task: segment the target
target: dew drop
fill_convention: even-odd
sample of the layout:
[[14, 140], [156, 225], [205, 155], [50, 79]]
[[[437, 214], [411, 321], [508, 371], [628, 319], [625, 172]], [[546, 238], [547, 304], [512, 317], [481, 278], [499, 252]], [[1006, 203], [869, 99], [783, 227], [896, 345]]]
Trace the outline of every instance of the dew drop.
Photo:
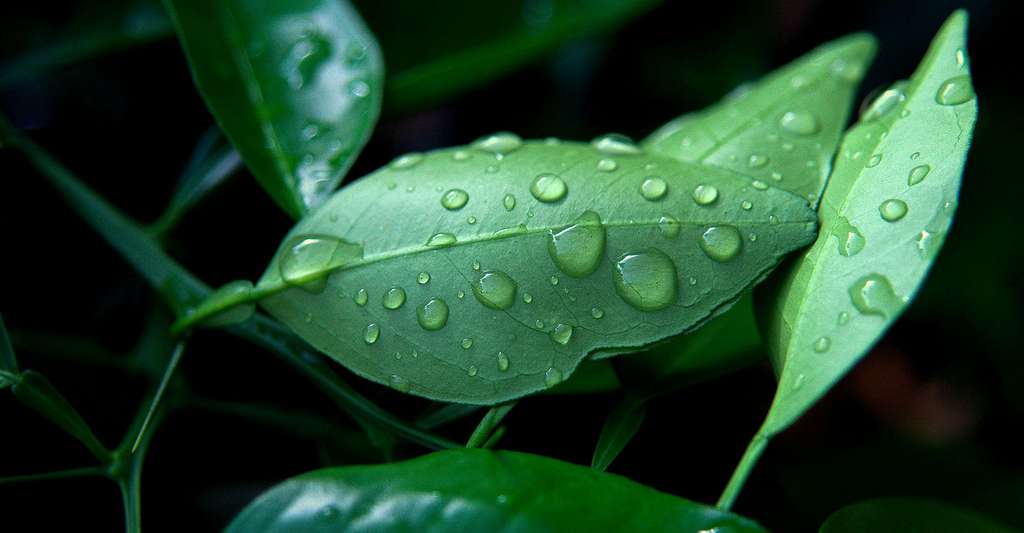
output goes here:
[[533, 302], [533, 297], [530, 293], [526, 292], [524, 292], [522, 296], [522, 299], [524, 303], [529, 304]]
[[421, 285], [427, 284], [430, 280], [430, 273], [423, 271], [418, 274], [417, 279], [417, 283]]
[[430, 237], [430, 239], [426, 242], [426, 246], [433, 247], [445, 247], [453, 245], [457, 242], [455, 235], [448, 233], [436, 233]]
[[506, 211], [511, 211], [515, 208], [516, 204], [516, 198], [511, 194], [506, 194], [503, 199], [503, 204]]
[[662, 199], [667, 192], [668, 186], [666, 182], [662, 178], [655, 176], [651, 176], [644, 179], [640, 187], [640, 191], [643, 198], [649, 201], [656, 201]]
[[852, 225], [847, 218], [840, 216], [836, 224], [831, 233], [837, 237], [838, 241], [838, 253], [843, 256], [848, 257], [858, 254], [866, 245], [866, 240], [861, 233], [858, 228]]
[[566, 183], [559, 176], [549, 173], [543, 173], [534, 178], [531, 184], [530, 189], [531, 194], [539, 201], [548, 203], [558, 201], [565, 197], [568, 190]]
[[826, 336], [822, 336], [815, 340], [813, 347], [814, 351], [818, 353], [822, 353], [826, 352], [830, 349], [831, 345], [831, 339]]
[[460, 343], [460, 345], [463, 349], [467, 350], [471, 348], [473, 344], [473, 339], [471, 338], [463, 338]]
[[445, 326], [449, 315], [449, 308], [447, 304], [443, 299], [434, 297], [428, 300], [417, 309], [417, 319], [420, 326], [424, 329], [430, 331], [434, 331], [439, 330]]
[[596, 306], [591, 308], [591, 316], [595, 319], [601, 319], [604, 315], [604, 310], [601, 308]]
[[286, 245], [285, 251], [279, 261], [279, 270], [284, 283], [316, 291], [323, 288], [323, 278], [332, 271], [363, 258], [363, 247], [359, 245], [329, 236], [299, 236], [292, 240], [290, 246]]
[[618, 168], [618, 164], [614, 160], [608, 159], [600, 159], [597, 163], [596, 167], [598, 171], [606, 172], [610, 172], [614, 171]]
[[902, 219], [908, 212], [908, 206], [904, 201], [897, 199], [890, 199], [883, 202], [879, 207], [879, 211], [882, 218], [888, 222], [896, 222]]
[[441, 205], [448, 210], [458, 210], [465, 206], [469, 199], [469, 195], [464, 190], [458, 189], [450, 189], [441, 196]]
[[906, 95], [904, 91], [906, 84], [905, 82], [897, 82], [880, 94], [867, 105], [861, 112], [861, 120], [866, 122], [878, 119], [888, 114], [906, 100]]
[[366, 344], [374, 344], [378, 339], [380, 335], [380, 328], [378, 324], [374, 323], [371, 323], [366, 326], [364, 334], [364, 340]]
[[558, 285], [560, 280], [557, 276], [553, 275], [549, 278], [549, 280], [552, 286], [556, 286]]
[[452, 153], [452, 159], [456, 161], [463, 161], [467, 160], [471, 157], [469, 152], [462, 150], [457, 150]]
[[351, 95], [358, 98], [364, 98], [370, 94], [370, 87], [365, 81], [359, 80], [352, 80], [348, 85], [348, 90]]
[[478, 368], [474, 365], [470, 365], [467, 370], [467, 374], [471, 377], [475, 377], [478, 373]]
[[574, 328], [570, 325], [558, 323], [549, 334], [550, 338], [555, 342], [561, 345], [566, 345], [570, 341], [574, 331]]
[[507, 132], [500, 132], [479, 139], [471, 144], [472, 148], [492, 153], [496, 155], [504, 156], [520, 148], [523, 144], [522, 139], [517, 135]]
[[753, 180], [751, 184], [754, 189], [761, 191], [767, 190], [769, 187], [765, 182], [758, 180]]
[[504, 372], [508, 370], [510, 366], [510, 361], [508, 356], [504, 352], [498, 351], [496, 359], [498, 371]]
[[628, 304], [641, 311], [654, 311], [666, 308], [675, 301], [677, 294], [677, 277], [674, 262], [665, 254], [653, 247], [644, 251], [624, 254], [615, 264], [614, 281], [617, 294]]
[[386, 309], [393, 310], [397, 309], [403, 305], [406, 299], [405, 291], [400, 287], [391, 287], [385, 294], [382, 301], [383, 305]]
[[500, 310], [508, 309], [513, 305], [517, 288], [515, 281], [505, 273], [497, 270], [484, 271], [472, 285], [473, 292], [479, 302], [490, 308]]
[[805, 111], [788, 111], [781, 116], [779, 120], [779, 126], [784, 130], [793, 134], [805, 136], [814, 134], [818, 132], [820, 127], [817, 119], [812, 113]]
[[974, 90], [969, 76], [964, 75], [954, 77], [947, 80], [941, 85], [936, 94], [935, 98], [937, 103], [948, 106], [959, 105], [969, 101], [975, 97]]
[[463, 299], [465, 295], [464, 291], [460, 290], [457, 293], [457, 298], [461, 300], [462, 299]]
[[544, 323], [542, 320], [538, 319], [536, 319], [534, 324], [537, 329], [543, 329], [544, 327]]
[[693, 199], [698, 205], [705, 206], [710, 205], [716, 202], [719, 196], [719, 190], [713, 185], [701, 184], [694, 188], [692, 195]]
[[594, 272], [600, 265], [605, 247], [605, 230], [598, 214], [592, 211], [586, 211], [581, 215], [570, 225], [558, 231], [553, 230], [549, 232], [548, 251], [551, 258], [562, 272], [574, 278], [582, 278]]
[[591, 145], [600, 152], [610, 155], [634, 155], [642, 153], [641, 150], [632, 139], [624, 135], [614, 133], [610, 133], [598, 137], [591, 141]]
[[849, 322], [850, 317], [849, 313], [845, 312], [840, 312], [837, 318], [837, 322], [840, 326], [845, 325]]
[[940, 249], [944, 239], [945, 232], [956, 209], [956, 204], [952, 201], [945, 201], [939, 208], [925, 227], [919, 234], [916, 243], [920, 256], [924, 259], [930, 259], [934, 257]]
[[389, 386], [394, 389], [400, 392], [407, 393], [410, 389], [410, 385], [408, 381], [401, 377], [397, 375], [391, 375], [389, 378]]
[[743, 210], [747, 210], [748, 211], [752, 209], [753, 205], [750, 201], [746, 200], [742, 200], [740, 205]]
[[751, 168], [759, 168], [763, 167], [769, 163], [769, 157], [759, 154], [751, 154], [748, 159], [748, 166]]
[[889, 280], [881, 274], [872, 273], [861, 278], [850, 287], [849, 294], [854, 307], [861, 313], [867, 315], [876, 315], [886, 318], [894, 317], [902, 305], [902, 301], [896, 294]]
[[739, 232], [735, 227], [727, 225], [722, 225], [718, 226], [711, 226], [704, 231], [701, 237], [700, 245], [705, 254], [712, 259], [719, 262], [725, 262], [733, 259], [738, 256], [742, 248], [742, 238]]
[[659, 218], [658, 225], [661, 234], [668, 238], [675, 238], [679, 235], [681, 228], [679, 221], [670, 215], [664, 215]]
[[424, 158], [423, 154], [417, 153], [411, 153], [400, 156], [392, 161], [389, 165], [390, 168], [398, 170], [404, 170], [412, 168], [421, 162]]
[[545, 385], [549, 388], [553, 387], [557, 385], [562, 382], [563, 377], [561, 371], [552, 367], [547, 370], [544, 375], [545, 381]]
[[481, 267], [481, 265], [478, 260], [477, 262], [475, 259], [471, 265], [471, 268], [475, 271], [479, 271]]
[[868, 168], [877, 167], [875, 166], [879, 165], [882, 159], [882, 154], [873, 154], [868, 161], [865, 166]]
[[485, 172], [489, 174], [493, 174], [498, 172], [500, 169], [500, 167], [496, 165], [490, 165], [485, 168]]
[[361, 288], [356, 293], [353, 298], [355, 303], [360, 306], [364, 306], [368, 301], [368, 294], [365, 289]]
[[930, 165], [920, 165], [914, 167], [910, 172], [908, 176], [908, 185], [912, 186], [921, 183], [926, 177], [930, 171]]

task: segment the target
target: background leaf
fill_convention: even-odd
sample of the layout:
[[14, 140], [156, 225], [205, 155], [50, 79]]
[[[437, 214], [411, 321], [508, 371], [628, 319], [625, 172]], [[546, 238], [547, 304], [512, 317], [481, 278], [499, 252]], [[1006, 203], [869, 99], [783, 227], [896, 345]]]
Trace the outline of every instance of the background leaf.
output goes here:
[[583, 531], [612, 530], [626, 532], [715, 530], [723, 533], [765, 531], [750, 520], [647, 488], [627, 479], [543, 457], [519, 453], [476, 450], [450, 450], [397, 464], [317, 470], [287, 481], [266, 492], [240, 513], [225, 531], [232, 532], [267, 531], [309, 531], [329, 528], [333, 531], [422, 531], [443, 529], [450, 531]]
[[509, 133], [479, 139], [473, 146], [408, 155], [340, 191], [324, 207], [304, 218], [290, 233], [253, 293], [265, 297], [261, 305], [305, 339], [367, 379], [433, 399], [492, 405], [553, 386], [569, 376], [583, 357], [598, 349], [625, 351], [689, 330], [727, 309], [744, 290], [767, 273], [785, 253], [808, 243], [814, 233], [814, 215], [803, 200], [778, 189], [760, 190], [743, 177], [724, 170], [697, 168], [670, 158], [642, 155], [636, 147], [614, 136], [598, 138], [592, 145], [557, 141], [524, 143]]
[[218, 2], [198, 2], [187, 0], [167, 0], [166, 4], [174, 20], [197, 85], [215, 118], [261, 184], [280, 206], [296, 218], [319, 203], [337, 186], [370, 136], [381, 105], [383, 67], [377, 43], [347, 0], [233, 0]]
[[1015, 530], [985, 517], [949, 504], [926, 500], [892, 498], [865, 501], [842, 508], [830, 516], [821, 527], [821, 533], [856, 533], [869, 531], [875, 533], [960, 533], [964, 532], [981, 533], [1009, 533]]
[[14, 374], [18, 374], [18, 366], [17, 361], [6, 327], [4, 323], [2, 314], [0, 314], [0, 371], [5, 371]]
[[86, 446], [93, 455], [102, 462], [106, 463], [110, 457], [110, 453], [100, 442], [90, 427], [76, 410], [43, 375], [31, 370], [20, 373], [20, 378], [12, 387], [13, 393], [23, 404], [37, 412]]
[[876, 46], [874, 37], [864, 34], [855, 34], [821, 46], [790, 64], [772, 73], [752, 86], [741, 86], [719, 104], [697, 113], [683, 116], [663, 126], [643, 142], [652, 151], [691, 162], [728, 169], [809, 199], [815, 206], [829, 174], [832, 158], [846, 122], [857, 87], [873, 57]]
[[645, 399], [632, 396], [627, 394], [611, 412], [603, 426], [597, 442], [591, 462], [591, 468], [600, 471], [605, 471], [640, 429], [646, 413]]

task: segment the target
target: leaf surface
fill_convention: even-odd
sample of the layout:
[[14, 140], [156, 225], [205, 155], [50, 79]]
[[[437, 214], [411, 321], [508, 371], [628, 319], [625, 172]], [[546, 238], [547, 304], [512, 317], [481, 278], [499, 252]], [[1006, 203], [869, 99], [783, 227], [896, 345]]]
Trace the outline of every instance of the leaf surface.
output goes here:
[[873, 57], [876, 47], [874, 38], [865, 34], [855, 34], [821, 46], [749, 87], [742, 86], [721, 102], [703, 111], [683, 116], [667, 124], [651, 135], [644, 143], [649, 150], [687, 161], [731, 170], [807, 198], [816, 205], [831, 168], [831, 161], [846, 123], [857, 87]]
[[380, 110], [383, 78], [383, 63], [375, 39], [346, 0], [227, 0], [215, 2], [169, 0], [165, 1], [177, 29], [198, 88], [220, 126], [262, 186], [286, 212], [297, 218], [320, 202], [335, 189], [370, 136]]
[[569, 376], [586, 355], [597, 350], [626, 351], [694, 328], [727, 308], [746, 288], [763, 277], [783, 255], [813, 240], [815, 215], [804, 200], [779, 189], [758, 190], [745, 178], [725, 170], [697, 167], [669, 158], [643, 154], [613, 137], [601, 137], [591, 144], [553, 141], [523, 143], [512, 134], [495, 134], [466, 147], [406, 156], [345, 188], [292, 229], [256, 288], [266, 309], [309, 342], [368, 379], [432, 399], [482, 404], [498, 403], [556, 385]]
[[977, 112], [965, 51], [966, 13], [958, 11], [944, 24], [910, 82], [896, 84], [869, 106], [861, 121], [845, 135], [834, 171], [820, 206], [821, 230], [814, 245], [791, 265], [775, 292], [764, 292], [767, 311], [759, 314], [779, 377], [778, 391], [762, 432], [768, 436], [784, 429], [812, 405], [876, 343], [913, 298], [931, 267], [953, 218], [964, 165]]
[[870, 531], [876, 533], [959, 533], [963, 532], [982, 533], [1010, 533], [1015, 530], [984, 516], [941, 502], [904, 498], [889, 498], [864, 501], [843, 508], [829, 516], [820, 529], [820, 533], [856, 533]]
[[478, 450], [453, 450], [427, 455], [410, 461], [374, 466], [333, 468], [314, 471], [281, 483], [256, 499], [229, 524], [226, 532], [278, 531], [388, 532], [395, 531], [551, 531], [615, 531], [626, 532], [673, 531], [761, 532], [765, 530], [753, 521], [713, 508], [656, 491], [621, 477], [543, 457], [521, 453]]

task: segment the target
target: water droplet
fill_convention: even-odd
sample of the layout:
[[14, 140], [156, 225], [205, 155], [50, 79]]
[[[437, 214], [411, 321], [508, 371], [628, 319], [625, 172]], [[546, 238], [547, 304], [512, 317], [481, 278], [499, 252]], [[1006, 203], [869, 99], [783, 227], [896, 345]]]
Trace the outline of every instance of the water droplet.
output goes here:
[[908, 185], [912, 186], [921, 183], [926, 177], [930, 171], [930, 165], [920, 165], [914, 167], [910, 172], [908, 176]]
[[780, 181], [783, 179], [783, 175], [777, 171], [773, 171], [770, 175], [771, 179], [775, 181]]
[[925, 259], [933, 258], [937, 253], [941, 247], [945, 234], [947, 228], [956, 210], [956, 204], [952, 201], [945, 201], [938, 209], [924, 229], [919, 233], [916, 244], [921, 257]]
[[380, 328], [378, 324], [374, 323], [371, 323], [366, 326], [364, 334], [364, 340], [366, 344], [374, 344], [378, 339], [380, 335]]
[[833, 74], [841, 79], [851, 83], [855, 83], [860, 80], [864, 72], [863, 66], [857, 62], [852, 62], [845, 59], [836, 59], [831, 65], [831, 70]]
[[747, 210], [748, 211], [752, 209], [753, 205], [750, 201], [746, 200], [742, 200], [740, 205], [743, 210]]
[[516, 204], [516, 198], [511, 194], [505, 194], [503, 201], [503, 205], [507, 211], [511, 211], [515, 208]]
[[921, 155], [920, 152], [914, 152], [910, 155], [910, 159], [913, 160], [917, 160], [920, 156]]
[[668, 238], [674, 238], [679, 235], [681, 228], [679, 221], [670, 215], [664, 215], [660, 217], [658, 224], [659, 229], [664, 236]]
[[853, 256], [860, 252], [866, 245], [866, 240], [861, 233], [858, 228], [852, 225], [847, 218], [840, 216], [836, 224], [831, 233], [837, 237], [838, 241], [838, 253], [843, 256], [848, 257]]
[[504, 372], [508, 370], [510, 366], [510, 361], [508, 356], [503, 352], [499, 351], [496, 358], [498, 370]]
[[969, 101], [975, 97], [974, 90], [969, 76], [964, 75], [951, 78], [947, 80], [941, 85], [936, 94], [936, 102], [942, 105], [950, 106], [962, 104]]
[[544, 323], [542, 320], [538, 319], [536, 319], [534, 324], [537, 329], [543, 329], [544, 327]]
[[897, 82], [873, 99], [861, 112], [861, 120], [866, 122], [878, 119], [888, 114], [906, 100], [906, 95], [904, 91], [906, 87], [906, 82]]
[[640, 191], [643, 198], [649, 201], [656, 201], [662, 199], [667, 192], [668, 186], [666, 182], [662, 178], [655, 176], [651, 176], [644, 179], [640, 187]]
[[462, 299], [463, 299], [465, 295], [464, 291], [460, 290], [457, 293], [457, 298], [461, 300]]
[[470, 365], [467, 370], [467, 374], [471, 377], [475, 377], [478, 373], [478, 368], [474, 365]]
[[712, 259], [719, 262], [723, 262], [728, 261], [736, 257], [742, 249], [742, 238], [739, 232], [735, 227], [727, 225], [711, 226], [704, 231], [701, 237], [700, 245], [705, 254]]
[[642, 152], [632, 139], [624, 135], [614, 133], [610, 133], [596, 138], [591, 141], [591, 145], [597, 150], [609, 155], [636, 155]]
[[785, 142], [781, 143], [780, 148], [784, 151], [788, 152], [792, 151], [795, 147], [794, 143], [788, 142]]
[[879, 207], [879, 211], [884, 221], [891, 222], [896, 222], [903, 218], [908, 213], [908, 206], [904, 201], [897, 199], [890, 199], [883, 202]]
[[840, 312], [837, 318], [837, 322], [840, 326], [845, 325], [849, 322], [850, 317], [849, 313], [845, 312]]
[[830, 349], [831, 345], [831, 339], [826, 336], [822, 336], [815, 340], [813, 347], [814, 351], [818, 353], [822, 353], [826, 352]]
[[490, 165], [486, 167], [485, 172], [491, 174], [497, 173], [500, 169], [500, 167], [496, 165]]
[[705, 206], [710, 205], [716, 202], [719, 196], [719, 190], [713, 185], [701, 184], [694, 188], [692, 195], [695, 202], [699, 205]]
[[582, 278], [594, 272], [600, 265], [605, 246], [605, 231], [598, 214], [592, 211], [586, 211], [581, 215], [570, 225], [558, 231], [553, 230], [549, 232], [548, 249], [549, 255], [561, 271], [574, 278]]
[[368, 96], [370, 93], [370, 87], [365, 81], [359, 80], [352, 80], [348, 85], [348, 90], [351, 95], [358, 98], [362, 98]]
[[549, 280], [552, 286], [556, 286], [558, 285], [560, 280], [557, 276], [553, 275], [549, 278]]
[[504, 156], [520, 148], [523, 144], [522, 139], [516, 135], [508, 132], [500, 132], [481, 138], [474, 142], [471, 146], [476, 149], [492, 153], [499, 156]]
[[471, 348], [473, 344], [473, 339], [471, 338], [463, 338], [460, 343], [460, 345], [463, 349], [467, 350]]
[[464, 190], [458, 189], [450, 189], [441, 196], [441, 205], [448, 210], [458, 210], [465, 206], [469, 199], [469, 195]]
[[873, 154], [865, 165], [868, 169], [879, 165], [882, 159], [882, 154]]
[[769, 157], [759, 154], [751, 154], [748, 159], [748, 166], [751, 168], [759, 168], [763, 167], [769, 163]]
[[311, 124], [303, 128], [302, 133], [303, 138], [307, 140], [311, 140], [315, 138], [319, 133], [319, 127], [315, 125]]
[[604, 310], [599, 307], [594, 306], [596, 307], [592, 307], [591, 312], [591, 316], [595, 319], [601, 319], [604, 315]]
[[669, 257], [659, 250], [651, 248], [641, 252], [624, 254], [615, 264], [614, 279], [617, 294], [628, 304], [642, 311], [654, 311], [666, 308], [675, 301], [677, 294], [676, 267]]
[[417, 277], [417, 282], [421, 285], [427, 284], [430, 280], [430, 275], [429, 273], [424, 271], [425, 272], [420, 272]]
[[382, 301], [383, 305], [386, 309], [393, 310], [397, 309], [403, 305], [406, 299], [405, 291], [400, 287], [391, 287], [385, 294]]
[[391, 375], [389, 378], [389, 386], [396, 390], [400, 392], [407, 393], [410, 389], [410, 385], [408, 381], [401, 377], [397, 375]]
[[345, 59], [346, 63], [350, 68], [361, 64], [367, 55], [366, 47], [360, 43], [353, 41], [346, 46], [345, 55]]
[[565, 197], [568, 190], [566, 183], [559, 176], [549, 173], [543, 173], [534, 178], [531, 184], [530, 189], [531, 194], [538, 200], [542, 202], [555, 202]]
[[456, 237], [452, 234], [448, 233], [438, 233], [431, 236], [430, 239], [426, 242], [426, 246], [433, 247], [446, 247], [455, 244], [457, 241]]
[[481, 265], [478, 260], [477, 262], [475, 259], [471, 265], [471, 268], [475, 271], [479, 271], [481, 267]]
[[612, 172], [618, 168], [618, 164], [614, 160], [608, 159], [600, 159], [597, 163], [596, 167], [598, 171], [607, 172]]
[[456, 161], [463, 161], [467, 160], [471, 157], [470, 153], [464, 150], [457, 150], [452, 153], [452, 159]]
[[849, 294], [854, 307], [861, 313], [867, 315], [876, 315], [886, 318], [894, 317], [902, 305], [902, 301], [896, 294], [889, 280], [881, 274], [873, 273], [861, 278], [850, 287]]
[[751, 184], [752, 185], [754, 189], [762, 191], [766, 190], [770, 187], [764, 182], [759, 180], [753, 180]]
[[364, 306], [368, 301], [368, 294], [366, 290], [361, 288], [356, 293], [353, 298], [355, 303], [360, 306]]
[[549, 388], [553, 387], [557, 385], [562, 382], [563, 377], [561, 371], [552, 367], [548, 369], [545, 373], [545, 385]]
[[331, 271], [362, 259], [363, 253], [362, 246], [329, 236], [300, 236], [291, 240], [289, 245], [285, 246], [285, 251], [279, 260], [279, 271], [284, 282], [290, 285], [302, 287], [311, 290], [318, 290], [323, 288], [325, 280], [323, 278]]
[[805, 374], [801, 373], [795, 378], [791, 389], [795, 391], [801, 389], [806, 378]]
[[428, 300], [417, 309], [417, 319], [420, 326], [424, 329], [430, 331], [434, 331], [439, 330], [445, 326], [449, 315], [449, 308], [445, 301], [440, 298], [435, 297]]
[[390, 168], [398, 170], [403, 170], [411, 168], [420, 163], [424, 158], [423, 154], [417, 153], [411, 153], [400, 156], [392, 161], [389, 165]]
[[779, 120], [779, 126], [784, 130], [790, 133], [803, 136], [810, 135], [817, 133], [820, 127], [817, 119], [812, 113], [805, 111], [788, 111], [781, 116]]
[[570, 341], [573, 334], [574, 328], [570, 325], [558, 323], [551, 332], [549, 336], [555, 342], [561, 345], [566, 345]]
[[513, 305], [517, 287], [515, 281], [505, 273], [497, 270], [491, 270], [483, 273], [472, 285], [474, 295], [484, 305], [490, 308], [500, 310], [508, 309]]

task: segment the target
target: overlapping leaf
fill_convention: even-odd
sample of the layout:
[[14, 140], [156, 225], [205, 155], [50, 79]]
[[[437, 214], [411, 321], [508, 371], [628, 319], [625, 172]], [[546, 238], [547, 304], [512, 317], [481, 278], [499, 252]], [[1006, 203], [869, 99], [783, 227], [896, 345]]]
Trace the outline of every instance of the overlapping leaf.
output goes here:
[[402, 463], [317, 470], [281, 483], [255, 500], [228, 525], [227, 532], [277, 531], [389, 532], [396, 531], [542, 531], [559, 532], [596, 531], [645, 532], [654, 531], [675, 532], [714, 531], [722, 533], [765, 531], [757, 523], [733, 514], [656, 491], [620, 477], [538, 456], [520, 453], [477, 450], [452, 450], [428, 455]]
[[857, 533], [869, 531], [875, 533], [905, 533], [909, 532], [934, 533], [1010, 533], [1016, 530], [989, 518], [955, 506], [934, 501], [900, 498], [889, 498], [864, 501], [843, 508], [829, 516], [820, 529], [820, 533]]

